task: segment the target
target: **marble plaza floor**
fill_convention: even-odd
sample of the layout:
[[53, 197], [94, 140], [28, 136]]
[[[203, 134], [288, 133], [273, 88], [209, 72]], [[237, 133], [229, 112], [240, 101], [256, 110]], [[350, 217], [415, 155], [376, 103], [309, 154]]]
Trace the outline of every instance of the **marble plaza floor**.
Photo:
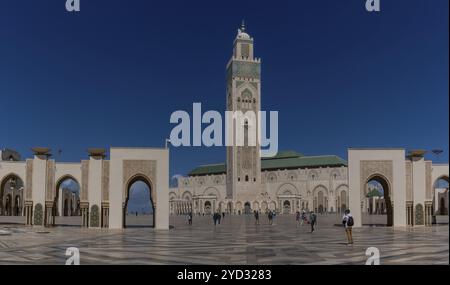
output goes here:
[[[409, 228], [365, 227], [354, 229], [355, 245], [346, 246], [344, 230], [339, 224], [340, 216], [332, 215], [319, 215], [317, 231], [311, 234], [308, 226], [296, 227], [294, 216], [277, 216], [274, 225], [267, 225], [267, 217], [262, 217], [260, 225], [255, 225], [253, 216], [226, 216], [220, 225], [214, 226], [211, 217], [194, 217], [193, 225], [189, 226], [184, 216], [171, 216], [171, 229], [167, 231], [157, 231], [148, 227], [139, 228], [135, 227], [122, 230], [94, 229], [84, 229], [74, 226], [62, 226], [50, 228], [25, 227], [0, 219], [0, 264], [65, 264], [66, 259], [65, 252], [68, 247], [77, 247], [80, 252], [80, 264], [221, 264], [225, 265], [260, 264], [365, 264], [366, 259], [365, 252], [368, 247], [378, 247], [381, 257], [381, 264], [449, 264], [449, 225]], [[134, 224], [145, 225], [149, 217], [134, 217]]]

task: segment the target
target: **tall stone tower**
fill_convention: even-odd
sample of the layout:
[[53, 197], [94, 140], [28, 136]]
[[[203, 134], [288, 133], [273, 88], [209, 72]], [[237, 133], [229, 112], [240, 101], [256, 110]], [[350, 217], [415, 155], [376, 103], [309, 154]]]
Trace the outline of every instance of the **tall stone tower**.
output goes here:
[[[239, 146], [235, 145], [227, 147], [227, 198], [240, 201], [243, 203], [253, 200], [260, 192], [261, 179], [261, 163], [260, 154], [258, 122], [258, 111], [260, 111], [260, 93], [261, 83], [260, 79], [261, 67], [261, 63], [260, 59], [254, 57], [254, 41], [246, 32], [244, 23], [243, 23], [234, 41], [233, 55], [227, 65], [227, 111], [240, 111], [245, 115], [247, 111], [253, 111], [256, 116], [256, 121], [245, 119], [243, 124], [244, 132], [244, 146]], [[248, 136], [255, 130], [256, 145], [250, 146]], [[238, 127], [242, 127], [242, 125], [233, 127], [234, 137], [236, 137], [236, 132]], [[234, 124], [238, 124], [237, 120]]]

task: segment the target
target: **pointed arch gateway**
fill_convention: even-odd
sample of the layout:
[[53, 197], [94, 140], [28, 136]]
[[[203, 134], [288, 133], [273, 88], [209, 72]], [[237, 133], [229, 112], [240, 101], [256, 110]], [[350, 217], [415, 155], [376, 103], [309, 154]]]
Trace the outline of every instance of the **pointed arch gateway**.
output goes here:
[[[129, 179], [126, 183], [125, 192], [125, 198], [123, 208], [123, 228], [132, 227], [155, 227], [156, 216], [155, 205], [155, 189], [150, 178], [143, 174], [136, 174]], [[141, 212], [141, 216], [139, 213], [139, 208], [149, 206], [149, 212]], [[133, 202], [136, 198], [143, 203], [136, 206]]]
[[22, 216], [24, 207], [24, 184], [23, 180], [20, 176], [15, 173], [9, 173], [3, 177], [0, 181], [0, 216]]
[[[388, 179], [383, 175], [378, 173], [374, 173], [366, 179], [365, 185], [367, 185], [371, 182], [375, 182], [382, 186], [382, 190], [382, 199], [383, 209], [382, 214], [386, 213], [386, 221], [385, 225], [391, 227], [394, 223], [394, 216], [392, 202], [392, 193], [390, 183]], [[369, 221], [368, 224], [375, 224], [378, 222]], [[371, 194], [370, 193], [366, 193], [366, 197]], [[381, 195], [379, 198], [377, 199], [381, 199]], [[385, 206], [385, 211], [383, 210]]]
[[56, 181], [52, 211], [52, 220], [51, 226], [82, 226], [82, 221], [80, 205], [80, 197], [81, 185], [77, 179], [73, 176], [68, 174], [62, 176]]
[[[364, 225], [370, 224], [401, 227], [410, 225], [410, 208], [416, 205], [409, 205], [407, 187], [407, 164], [405, 159], [406, 155], [405, 149], [401, 148], [348, 148], [348, 175], [349, 197], [349, 209], [353, 215], [355, 227], [360, 227]], [[380, 185], [379, 189], [383, 188], [382, 195], [375, 193], [368, 196], [378, 195], [385, 199], [384, 203], [378, 199], [374, 199], [373, 205], [381, 206], [383, 211], [383, 215], [378, 214], [376, 219], [369, 220], [368, 213], [368, 208], [367, 183], [373, 180]]]

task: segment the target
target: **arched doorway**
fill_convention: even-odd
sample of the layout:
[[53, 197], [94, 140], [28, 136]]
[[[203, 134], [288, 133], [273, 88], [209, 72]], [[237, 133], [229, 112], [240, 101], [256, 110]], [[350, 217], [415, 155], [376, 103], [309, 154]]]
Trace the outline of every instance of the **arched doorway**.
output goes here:
[[433, 212], [435, 223], [448, 223], [449, 207], [449, 176], [440, 176], [435, 182], [433, 186], [434, 190], [433, 191]]
[[244, 205], [244, 213], [247, 214], [251, 214], [252, 210], [251, 212], [251, 206], [250, 202], [246, 202]]
[[388, 181], [383, 175], [376, 174], [369, 177], [366, 182], [365, 185], [364, 197], [362, 197], [362, 224], [371, 225], [378, 225], [393, 226], [393, 212], [392, 199], [391, 194], [390, 185]]
[[318, 191], [317, 196], [317, 201], [318, 205], [317, 206], [317, 210], [315, 210], [319, 213], [323, 213], [324, 211], [324, 195], [323, 191]]
[[204, 206], [204, 213], [207, 215], [211, 215], [212, 211], [212, 206], [210, 201], [205, 201]]
[[57, 181], [56, 186], [56, 192], [52, 214], [55, 227], [56, 226], [82, 226], [82, 221], [80, 205], [80, 185], [74, 177], [68, 175], [62, 177]]
[[18, 176], [14, 174], [10, 174], [3, 178], [0, 184], [0, 216], [23, 216], [23, 206], [24, 185], [22, 179]]
[[137, 176], [130, 181], [127, 188], [126, 193], [126, 198], [124, 208], [124, 216], [123, 221], [124, 223], [123, 228], [138, 227], [155, 227], [155, 221], [154, 204], [152, 194], [152, 186], [149, 180], [141, 176]]
[[328, 206], [328, 190], [325, 186], [321, 185], [318, 186], [313, 189], [313, 205], [312, 210], [316, 212], [317, 213], [322, 213], [327, 212]]
[[287, 200], [286, 199], [283, 203], [283, 214], [290, 214], [291, 210], [291, 205], [289, 201]]

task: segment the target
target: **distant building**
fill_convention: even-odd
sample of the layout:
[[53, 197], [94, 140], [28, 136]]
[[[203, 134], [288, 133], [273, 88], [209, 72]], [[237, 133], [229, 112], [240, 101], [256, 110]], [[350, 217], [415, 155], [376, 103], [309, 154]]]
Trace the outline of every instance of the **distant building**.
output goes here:
[[14, 150], [5, 148], [7, 149], [0, 150], [0, 160], [5, 161], [19, 161], [21, 160], [21, 156], [20, 153]]
[[[185, 214], [191, 211], [196, 214], [209, 214], [216, 211], [234, 214], [242, 214], [257, 210], [264, 212], [271, 210], [286, 214], [301, 210], [313, 210], [320, 213], [342, 211], [348, 208], [347, 161], [335, 155], [315, 156], [307, 156], [294, 151], [279, 152], [276, 156], [269, 158], [260, 158], [260, 145], [254, 146], [227, 146], [226, 163], [200, 166], [192, 170], [187, 177], [178, 178], [178, 186], [171, 188], [170, 197], [170, 210], [172, 214]], [[233, 54], [227, 65], [226, 99], [227, 105], [227, 111], [258, 112], [261, 106], [261, 59], [254, 57], [254, 45], [253, 40], [243, 26], [238, 31], [234, 44]], [[245, 125], [245, 131], [244, 135], [247, 140], [249, 126]]]

